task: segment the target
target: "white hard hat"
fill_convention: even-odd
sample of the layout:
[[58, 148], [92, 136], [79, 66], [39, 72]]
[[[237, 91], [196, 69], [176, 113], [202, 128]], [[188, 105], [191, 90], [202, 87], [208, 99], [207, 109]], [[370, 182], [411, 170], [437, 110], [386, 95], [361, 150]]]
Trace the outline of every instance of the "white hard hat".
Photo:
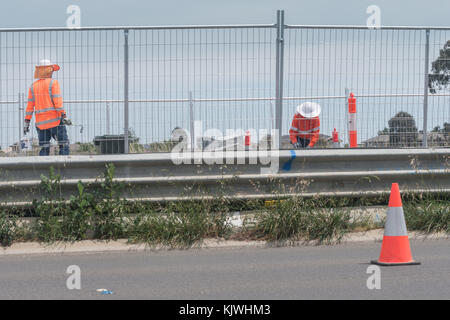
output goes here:
[[41, 61], [40, 59], [38, 66], [53, 66], [53, 71], [58, 71], [60, 69], [59, 65], [53, 64], [50, 60], [46, 59], [42, 59]]
[[321, 108], [319, 104], [312, 102], [305, 102], [297, 107], [297, 112], [301, 115], [306, 118], [313, 118], [319, 116], [321, 112]]
[[38, 66], [49, 66], [53, 65], [51, 61], [47, 59], [43, 59], [39, 62]]

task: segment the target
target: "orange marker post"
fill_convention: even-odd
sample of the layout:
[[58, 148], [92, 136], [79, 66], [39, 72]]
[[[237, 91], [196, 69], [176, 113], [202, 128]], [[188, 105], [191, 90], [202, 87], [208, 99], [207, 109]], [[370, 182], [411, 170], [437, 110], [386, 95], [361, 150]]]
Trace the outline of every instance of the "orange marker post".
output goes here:
[[348, 120], [349, 136], [349, 143], [351, 148], [356, 148], [357, 146], [357, 137], [356, 116], [356, 98], [354, 98], [354, 94], [350, 92], [350, 97], [348, 98], [349, 116]]
[[245, 140], [244, 145], [245, 143], [245, 149], [248, 150], [249, 150], [251, 141], [251, 138], [250, 131], [247, 131], [245, 136]]

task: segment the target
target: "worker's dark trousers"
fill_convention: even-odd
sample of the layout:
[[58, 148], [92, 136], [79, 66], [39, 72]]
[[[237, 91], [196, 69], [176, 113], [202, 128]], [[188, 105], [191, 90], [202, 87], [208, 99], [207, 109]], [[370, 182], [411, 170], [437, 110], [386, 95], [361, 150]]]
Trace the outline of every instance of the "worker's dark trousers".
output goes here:
[[300, 138], [301, 137], [297, 137], [297, 140], [300, 145], [301, 148], [305, 148], [309, 145], [310, 141], [311, 140]]
[[69, 155], [70, 150], [69, 147], [69, 142], [66, 127], [65, 125], [59, 125], [59, 126], [43, 130], [36, 128], [38, 133], [39, 142], [39, 146], [42, 146], [39, 155], [42, 156], [48, 156], [50, 153], [50, 142], [51, 138], [57, 140], [59, 147], [59, 155]]

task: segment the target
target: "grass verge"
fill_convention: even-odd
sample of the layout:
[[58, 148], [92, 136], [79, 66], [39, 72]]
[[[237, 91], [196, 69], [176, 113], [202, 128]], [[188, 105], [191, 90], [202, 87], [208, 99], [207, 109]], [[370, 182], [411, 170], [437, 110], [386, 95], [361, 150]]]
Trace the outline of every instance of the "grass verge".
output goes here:
[[[114, 180], [115, 167], [108, 164], [97, 188], [78, 182], [78, 193], [67, 201], [60, 196], [61, 178], [52, 168], [48, 176], [41, 176], [41, 192], [45, 195], [42, 199], [34, 202], [30, 212], [21, 212], [17, 215], [10, 211], [0, 209], [0, 246], [7, 246], [20, 241], [36, 240], [48, 244], [64, 241], [72, 242], [87, 239], [111, 240], [126, 239], [133, 243], [145, 243], [153, 247], [161, 245], [173, 248], [185, 248], [199, 245], [204, 238], [238, 239], [242, 240], [257, 239], [280, 243], [299, 241], [330, 244], [340, 242], [347, 233], [382, 228], [383, 222], [374, 222], [372, 218], [365, 215], [352, 215], [349, 208], [379, 204], [386, 204], [387, 199], [323, 198], [317, 197], [310, 199], [294, 197], [273, 201], [268, 205], [258, 200], [246, 200], [231, 201], [224, 195], [219, 195], [213, 200], [207, 197], [203, 200], [194, 200], [153, 204], [127, 201], [120, 195], [127, 186]], [[436, 232], [445, 232], [450, 234], [450, 202], [445, 197], [404, 195], [405, 220], [409, 231]], [[235, 211], [254, 211], [251, 219], [245, 220], [241, 228], [233, 228], [228, 217]], [[25, 213], [36, 219], [33, 223], [22, 223]]]
[[256, 217], [254, 228], [250, 230], [249, 234], [253, 234], [254, 238], [270, 241], [282, 242], [287, 241], [304, 241], [306, 242], [315, 241], [320, 244], [325, 243], [329, 244], [335, 242], [340, 242], [347, 232], [368, 230], [379, 227], [366, 216], [352, 217], [349, 210], [337, 206], [319, 209], [313, 205], [319, 199], [311, 200], [305, 199], [298, 197], [294, 197], [283, 201], [279, 201], [258, 213]]
[[151, 246], [162, 245], [174, 248], [184, 248], [191, 247], [199, 243], [206, 238], [217, 237], [221, 238], [226, 237], [231, 234], [231, 226], [226, 222], [227, 214], [223, 211], [215, 211], [212, 206], [212, 202], [206, 200], [200, 202], [196, 201], [192, 201], [180, 203], [171, 203], [159, 212], [151, 210], [138, 214], [133, 221], [129, 231], [129, 238], [130, 242], [143, 242]]
[[450, 235], [450, 201], [446, 201], [442, 200], [438, 201], [434, 200], [425, 200], [417, 203], [404, 205], [405, 220], [407, 225], [408, 230], [415, 230], [427, 233], [444, 232]]

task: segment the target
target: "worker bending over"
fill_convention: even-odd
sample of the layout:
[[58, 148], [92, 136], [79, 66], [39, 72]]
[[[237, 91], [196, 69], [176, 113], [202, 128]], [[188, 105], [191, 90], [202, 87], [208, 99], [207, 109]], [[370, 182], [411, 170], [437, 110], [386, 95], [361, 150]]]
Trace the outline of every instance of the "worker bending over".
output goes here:
[[38, 79], [32, 85], [29, 90], [24, 127], [24, 134], [28, 133], [33, 112], [35, 113], [35, 121], [39, 142], [41, 148], [39, 156], [48, 156], [50, 152], [50, 141], [52, 137], [59, 142], [59, 155], [69, 155], [69, 142], [65, 124], [71, 125], [71, 121], [66, 119], [66, 114], [63, 107], [63, 101], [58, 81], [52, 78], [53, 71], [61, 70], [59, 66], [50, 62], [49, 60], [41, 60], [35, 70], [35, 79]]
[[319, 117], [321, 110], [321, 108], [319, 104], [311, 102], [307, 102], [298, 106], [296, 114], [294, 116], [291, 127], [289, 131], [290, 136], [290, 140], [293, 145], [295, 149], [306, 148], [311, 148], [315, 145], [319, 138], [320, 128], [320, 121]]

